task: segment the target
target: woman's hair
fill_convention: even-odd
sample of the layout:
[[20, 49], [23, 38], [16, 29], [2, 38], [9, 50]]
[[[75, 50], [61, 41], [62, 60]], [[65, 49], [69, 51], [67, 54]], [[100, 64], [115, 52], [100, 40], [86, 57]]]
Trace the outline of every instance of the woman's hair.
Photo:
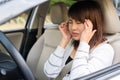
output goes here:
[[[69, 8], [68, 15], [69, 17], [76, 20], [77, 21], [79, 21], [83, 23], [85, 22], [85, 19], [90, 19], [92, 21], [93, 25], [93, 30], [95, 29], [97, 30], [92, 38], [89, 43], [91, 47], [97, 46], [97, 45], [105, 40], [105, 38], [103, 36], [103, 26], [104, 20], [102, 11], [100, 6], [99, 3], [95, 2], [97, 1], [89, 0], [81, 0], [83, 1], [79, 1], [75, 3]], [[77, 48], [79, 44], [79, 41], [73, 41], [73, 44], [75, 48]]]

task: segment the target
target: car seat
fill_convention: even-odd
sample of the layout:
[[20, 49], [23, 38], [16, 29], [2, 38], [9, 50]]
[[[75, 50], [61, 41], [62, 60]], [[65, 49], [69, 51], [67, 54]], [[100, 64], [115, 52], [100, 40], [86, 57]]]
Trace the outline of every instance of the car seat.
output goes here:
[[67, 7], [64, 3], [60, 2], [58, 3], [57, 3], [50, 7], [52, 8], [50, 9], [51, 21], [54, 23], [51, 25], [46, 25], [45, 28], [45, 32], [43, 34], [36, 42], [33, 46], [28, 55], [27, 59], [27, 63], [30, 68], [32, 71], [34, 75], [37, 80], [48, 80], [48, 79], [44, 73], [44, 64], [49, 57], [50, 55], [55, 49], [58, 45], [61, 39], [61, 34], [58, 28], [58, 26], [59, 24], [67, 19]]
[[105, 19], [104, 32], [104, 34], [107, 38], [108, 39], [107, 42], [109, 42], [112, 46], [115, 52], [113, 63], [114, 64], [119, 63], [120, 61], [120, 20], [115, 7], [113, 4], [112, 0], [96, 0], [99, 1], [102, 6], [101, 6], [103, 10]]

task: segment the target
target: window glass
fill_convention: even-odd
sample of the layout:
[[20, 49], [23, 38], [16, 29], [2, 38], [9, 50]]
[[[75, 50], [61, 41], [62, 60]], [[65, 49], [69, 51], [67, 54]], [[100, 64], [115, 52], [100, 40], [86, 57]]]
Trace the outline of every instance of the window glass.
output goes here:
[[113, 0], [113, 3], [115, 7], [119, 17], [120, 15], [120, 0]]
[[[75, 0], [51, 0], [49, 8], [50, 10], [51, 5], [52, 5], [59, 2], [64, 2], [68, 7], [69, 8], [72, 4], [76, 2]], [[48, 25], [53, 24], [50, 18], [50, 14], [49, 11], [50, 11], [49, 9], [46, 17], [45, 20], [45, 25]]]
[[28, 11], [26, 12], [25, 12], [18, 16], [12, 19], [1, 25], [0, 26], [0, 30], [3, 31], [10, 31], [15, 30], [24, 29], [25, 27], [26, 21], [27, 23], [28, 16], [30, 12]]

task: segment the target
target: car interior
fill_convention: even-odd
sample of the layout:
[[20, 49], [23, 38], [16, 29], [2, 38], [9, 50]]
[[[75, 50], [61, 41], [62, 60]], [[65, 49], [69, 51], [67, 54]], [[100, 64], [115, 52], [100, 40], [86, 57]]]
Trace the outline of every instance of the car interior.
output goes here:
[[[36, 78], [38, 78], [39, 80], [46, 80], [47, 78], [45, 75], [43, 71], [44, 64], [46, 60], [47, 60], [50, 55], [54, 51], [58, 44], [59, 44], [61, 38], [61, 35], [60, 32], [59, 33], [58, 26], [55, 25], [56, 26], [52, 25], [52, 26], [50, 26], [48, 25], [48, 26], [45, 26], [46, 29], [45, 29], [45, 31], [43, 34], [38, 40], [37, 42], [39, 41], [39, 43], [35, 43], [35, 46], [33, 46], [33, 48], [31, 49], [27, 59], [27, 62], [32, 71], [33, 70], [32, 72], [35, 72], [35, 74], [34, 75], [36, 76]], [[102, 6], [103, 12], [104, 12], [105, 20], [106, 22], [105, 21], [104, 34], [107, 37], [108, 40], [106, 41], [112, 45], [115, 51], [115, 57], [114, 57], [113, 64], [119, 63], [118, 62], [120, 62], [120, 54], [119, 53], [120, 44], [119, 43], [120, 43], [120, 33], [119, 33], [120, 32], [120, 27], [119, 27], [120, 26], [120, 20], [119, 20], [119, 17], [118, 14], [116, 13], [116, 10], [112, 2], [112, 1], [109, 0], [102, 0], [102, 1], [97, 0], [101, 5]], [[53, 22], [53, 24], [58, 24], [59, 25], [62, 21], [65, 21], [61, 19], [64, 18], [66, 15], [65, 16], [63, 12], [66, 10], [67, 11], [67, 6], [66, 5], [64, 6], [63, 5], [61, 6], [61, 4], [58, 3], [57, 5], [54, 5], [51, 7], [51, 10], [52, 12], [51, 12], [51, 21]], [[40, 51], [37, 51], [38, 52], [38, 54], [36, 53], [36, 56], [35, 56], [34, 50], [32, 50], [32, 49], [36, 49]], [[35, 61], [35, 59], [33, 58], [33, 55], [35, 56], [36, 59], [38, 59], [38, 60], [36, 60], [37, 63], [32, 62]], [[42, 49], [41, 56], [40, 53], [39, 53], [41, 50], [40, 49]], [[42, 48], [40, 48], [41, 45], [40, 44], [42, 44], [43, 45]], [[63, 10], [63, 7], [65, 7], [65, 10]], [[39, 54], [39, 58], [36, 58], [36, 56], [38, 57]], [[38, 68], [35, 68], [36, 67], [36, 64]], [[63, 15], [61, 15], [61, 12]], [[40, 49], [37, 49], [37, 48], [40, 48]], [[31, 53], [33, 52], [34, 54]], [[59, 13], [57, 14], [57, 12]], [[49, 40], [50, 38], [51, 40]], [[39, 47], [37, 45], [39, 45]], [[31, 61], [33, 59], [33, 61]], [[68, 14], [66, 13], [66, 14]], [[60, 18], [60, 17], [62, 17]], [[57, 19], [59, 19], [57, 20]], [[58, 36], [60, 36], [58, 37]], [[35, 70], [36, 69], [36, 71]], [[64, 3], [63, 3], [64, 4]], [[58, 8], [59, 7], [59, 8]], [[61, 9], [60, 9], [61, 8]], [[62, 10], [63, 10], [63, 11]], [[66, 18], [67, 19], [67, 18]], [[114, 27], [113, 27], [114, 26]], [[42, 40], [43, 39], [43, 40]], [[42, 41], [41, 41], [42, 40]], [[37, 46], [37, 47], [36, 46]], [[37, 61], [38, 61], [38, 62]], [[34, 69], [35, 68], [35, 69]], [[37, 72], [36, 72], [37, 71]]]
[[106, 0], [102, 0], [101, 3], [101, 4], [103, 8], [102, 7], [104, 14], [105, 18], [105, 22], [104, 33], [107, 38], [108, 38], [108, 42], [112, 45], [115, 51], [115, 56], [113, 62], [113, 64], [115, 64], [119, 62], [120, 62], [120, 58], [118, 57], [120, 57], [119, 52], [120, 43], [119, 45], [120, 39], [120, 32], [119, 34], [120, 30], [120, 26], [119, 28], [120, 24], [120, 22], [119, 17], [114, 6], [112, 1], [110, 0], [111, 1]]
[[[29, 79], [30, 80], [54, 80], [55, 79], [51, 79], [47, 78], [45, 74], [44, 73], [44, 64], [49, 57], [51, 53], [55, 50], [58, 45], [60, 41], [62, 36], [58, 28], [59, 24], [62, 22], [66, 21], [68, 17], [67, 18], [67, 13], [68, 7], [65, 3], [61, 2], [59, 2], [51, 6], [50, 11], [50, 18], [52, 22], [52, 24], [51, 24], [44, 25], [44, 18], [45, 17], [41, 17], [47, 15], [45, 14], [47, 10], [41, 12], [43, 13], [37, 12], [36, 16], [35, 17], [33, 13], [33, 15], [34, 17], [32, 21], [32, 25], [31, 23], [30, 26], [34, 26], [34, 27], [38, 26], [37, 40], [32, 47], [29, 52], [26, 58], [26, 61], [27, 65], [25, 64], [23, 60], [21, 58], [23, 57], [18, 57], [16, 58], [20, 58], [21, 61], [20, 61], [23, 65], [16, 64], [13, 62], [10, 61], [14, 61], [9, 57], [4, 57], [4, 55], [1, 55], [2, 57], [0, 61], [4, 60], [3, 58], [7, 59], [8, 63], [4, 64], [12, 64], [11, 67], [12, 65], [11, 69], [15, 69], [15, 70], [12, 71], [16, 71], [18, 70], [18, 72], [13, 73], [15, 74], [9, 74], [10, 76], [16, 74], [20, 75], [19, 77], [21, 78], [22, 75], [20, 74], [25, 73], [26, 74], [29, 72], [31, 76], [32, 75]], [[115, 6], [119, 3], [115, 2], [118, 0], [114, 0], [112, 3], [112, 0], [95, 0], [98, 1], [101, 5], [102, 9], [104, 13], [105, 19], [104, 35], [106, 36], [108, 40], [106, 42], [110, 43], [114, 49], [115, 53], [114, 59], [113, 61], [113, 65], [119, 63], [120, 61], [120, 55], [119, 51], [120, 47], [120, 21], [118, 13], [116, 10], [119, 7]], [[20, 39], [21, 42], [16, 42], [15, 39], [11, 38], [11, 37], [9, 38], [10, 34], [7, 34], [9, 39], [10, 39], [14, 45], [14, 43], [16, 44], [18, 43], [17, 47], [15, 48], [19, 49], [22, 42], [22, 39], [20, 37], [16, 37], [17, 41], [19, 41]], [[16, 68], [17, 65], [21, 66], [22, 66], [22, 73], [17, 73], [19, 72], [19, 69], [17, 69]], [[90, 75], [89, 77], [85, 76], [86, 77], [79, 78], [79, 80], [89, 79]], [[14, 52], [9, 52], [15, 54], [15, 57], [20, 55], [16, 55], [17, 52], [19, 54], [19, 52], [15, 50]], [[3, 49], [3, 52], [6, 52], [5, 48], [1, 45], [0, 48]], [[39, 7], [37, 7], [36, 10], [37, 11], [41, 10], [41, 8]], [[45, 4], [49, 4], [47, 3], [40, 5], [46, 7]], [[4, 75], [4, 71], [2, 68], [2, 75]], [[23, 37], [23, 33], [22, 35], [21, 33], [17, 35], [21, 35], [21, 37]], [[0, 39], [0, 41], [4, 42], [5, 45], [6, 43]], [[69, 65], [68, 67], [65, 69], [69, 69]], [[29, 71], [29, 67], [30, 69], [31, 72], [30, 73]], [[60, 76], [61, 78], [62, 73], [62, 71]], [[4, 76], [3, 78], [0, 78], [4, 80]], [[44, 28], [44, 32], [42, 31], [43, 29]], [[34, 79], [33, 76], [34, 76], [36, 78]], [[6, 50], [9, 51], [10, 49]], [[7, 68], [10, 66], [8, 65], [9, 66], [5, 68]], [[26, 75], [27, 76], [29, 77], [29, 75]], [[7, 46], [8, 45], [4, 46], [7, 47]], [[13, 33], [12, 36], [14, 35]], [[27, 66], [28, 65], [28, 67], [25, 67]], [[43, 28], [43, 24], [44, 26]], [[4, 65], [3, 63], [2, 65]], [[38, 23], [40, 24], [37, 24]]]
[[56, 4], [52, 6], [50, 10], [51, 20], [53, 24], [52, 26], [48, 25], [45, 26], [45, 31], [42, 35], [36, 42], [30, 51], [28, 56], [27, 59], [27, 63], [32, 71], [35, 77], [39, 80], [47, 80], [47, 77], [45, 75], [43, 69], [44, 71], [44, 64], [49, 57], [50, 55], [55, 49], [59, 43], [61, 39], [61, 35], [59, 30], [58, 27], [59, 24], [67, 19], [66, 14], [67, 16], [67, 6], [63, 3], [59, 2], [61, 3], [56, 3]]

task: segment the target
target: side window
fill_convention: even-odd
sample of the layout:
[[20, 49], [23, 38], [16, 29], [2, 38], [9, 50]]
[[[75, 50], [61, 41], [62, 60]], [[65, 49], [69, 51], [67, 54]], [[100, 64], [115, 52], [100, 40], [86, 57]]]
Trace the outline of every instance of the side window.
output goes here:
[[0, 26], [0, 30], [3, 31], [10, 31], [24, 29], [25, 27], [25, 25], [27, 21], [29, 13], [30, 13], [30, 11], [26, 11], [28, 12], [25, 12], [14, 18], [1, 25]]
[[53, 27], [52, 23], [53, 24], [51, 20], [50, 9], [51, 11], [51, 6], [57, 3], [61, 3], [61, 2], [65, 3], [65, 4], [67, 7], [68, 9], [73, 3], [77, 2], [73, 0], [51, 0], [51, 1], [47, 15], [45, 19], [45, 26], [48, 25], [52, 25]]
[[120, 19], [120, 0], [113, 0], [113, 3], [116, 9], [117, 13]]
[[48, 12], [46, 17], [45, 20], [45, 25], [53, 24], [52, 23], [50, 16], [50, 13]]

